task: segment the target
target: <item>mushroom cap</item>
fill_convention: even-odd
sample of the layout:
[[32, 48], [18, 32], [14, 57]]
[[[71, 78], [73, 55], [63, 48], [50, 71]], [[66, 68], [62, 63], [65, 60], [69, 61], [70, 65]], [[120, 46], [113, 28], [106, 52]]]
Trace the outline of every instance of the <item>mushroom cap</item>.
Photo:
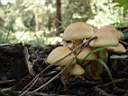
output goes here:
[[67, 41], [81, 40], [86, 38], [90, 38], [93, 34], [94, 33], [93, 28], [92, 26], [83, 22], [75, 22], [77, 23], [73, 23], [68, 26], [65, 30], [63, 35], [63, 39]]
[[70, 69], [70, 74], [73, 75], [77, 76], [81, 75], [85, 73], [84, 69], [78, 64], [75, 64], [71, 70]]
[[120, 31], [117, 31], [117, 37], [120, 39], [124, 38], [124, 34]]
[[117, 53], [125, 53], [126, 51], [125, 47], [120, 43], [116, 46], [112, 47], [108, 47], [107, 49]]
[[119, 41], [117, 37], [113, 32], [108, 29], [110, 28], [103, 27], [101, 28], [96, 30], [96, 33], [95, 31], [94, 36], [95, 36], [98, 38], [96, 39], [92, 41], [91, 41], [89, 45], [92, 47], [101, 47], [111, 45], [109, 46], [114, 46], [118, 45]]
[[[75, 63], [77, 61], [75, 60], [75, 55], [73, 53], [71, 53], [71, 50], [69, 48], [62, 46], [56, 48], [48, 55], [48, 57], [47, 57], [47, 61], [49, 64], [55, 64], [60, 66], [64, 66], [68, 64], [72, 64]], [[66, 55], [70, 54], [69, 56]], [[66, 58], [65, 56], [67, 56]], [[60, 60], [61, 58], [62, 60]], [[71, 54], [70, 53], [71, 53]], [[65, 58], [64, 57], [65, 57]], [[63, 58], [63, 59], [62, 59]], [[60, 61], [59, 60], [60, 60]]]
[[124, 34], [120, 31], [119, 31], [115, 28], [113, 27], [115, 26], [109, 25], [107, 26], [102, 27], [106, 30], [113, 32], [118, 39], [122, 39], [124, 36]]
[[[77, 59], [81, 61], [82, 60], [84, 60], [87, 55], [91, 52], [91, 49], [86, 47], [87, 48], [85, 48], [78, 54]], [[87, 60], [96, 60], [97, 58], [95, 54], [93, 53], [89, 55], [86, 59]]]

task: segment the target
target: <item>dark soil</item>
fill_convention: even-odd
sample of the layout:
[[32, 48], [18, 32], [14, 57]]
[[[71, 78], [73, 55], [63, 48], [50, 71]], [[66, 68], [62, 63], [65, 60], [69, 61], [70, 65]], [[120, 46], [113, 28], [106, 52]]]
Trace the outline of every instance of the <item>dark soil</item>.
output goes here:
[[[38, 88], [49, 80], [61, 71], [57, 66], [53, 66], [51, 67], [38, 77], [38, 81], [34, 84], [34, 82], [31, 84], [35, 85], [31, 87], [31, 89], [29, 85], [30, 90], [26, 92], [23, 96], [128, 96], [128, 58], [123, 58], [125, 59], [109, 59], [108, 65], [111, 70], [113, 77], [113, 84], [112, 82], [107, 74], [107, 73], [104, 69], [104, 71], [102, 75], [102, 80], [90, 80], [83, 76], [84, 77], [73, 77], [73, 75], [70, 79], [66, 80], [63, 78], [63, 74], [59, 75], [56, 79], [49, 83], [38, 91], [36, 92], [32, 91]], [[45, 63], [47, 56], [55, 47], [59, 46], [59, 44], [55, 45], [49, 45], [43, 48], [41, 47], [34, 47], [30, 45], [14, 44], [16, 45], [4, 45], [0, 46], [0, 96], [20, 96], [21, 92], [23, 93], [26, 89], [24, 91], [23, 88], [28, 84], [29, 84], [32, 79], [49, 65]], [[27, 64], [28, 64], [28, 60], [32, 65], [32, 67], [34, 75], [30, 74], [31, 72], [32, 71], [29, 72]], [[29, 58], [30, 59], [26, 60], [28, 54], [25, 53], [25, 48], [28, 48]], [[124, 46], [127, 48], [128, 46]], [[128, 55], [127, 53], [124, 55]]]

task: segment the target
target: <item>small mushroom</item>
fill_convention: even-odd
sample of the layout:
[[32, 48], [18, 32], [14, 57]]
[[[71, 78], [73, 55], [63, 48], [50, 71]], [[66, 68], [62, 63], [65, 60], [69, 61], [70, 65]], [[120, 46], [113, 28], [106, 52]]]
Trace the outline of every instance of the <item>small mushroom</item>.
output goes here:
[[92, 47], [101, 47], [107, 46], [111, 45], [109, 46], [114, 46], [118, 45], [119, 41], [117, 37], [113, 32], [114, 31], [110, 31], [109, 28], [103, 27], [101, 28], [96, 30], [96, 33], [95, 31], [94, 36], [98, 37], [97, 38], [96, 40], [91, 41], [89, 45]]
[[[50, 64], [56, 64], [54, 65], [64, 66], [68, 64], [72, 64], [76, 63], [75, 56], [72, 52], [71, 54], [71, 50], [69, 48], [62, 46], [56, 48], [48, 55], [47, 60], [47, 62]], [[71, 55], [68, 55], [69, 54]]]
[[103, 27], [105, 31], [106, 30], [113, 32], [118, 39], [122, 39], [124, 36], [124, 34], [120, 31], [119, 31], [111, 25], [107, 25], [109, 26], [105, 26]]
[[[85, 48], [78, 54], [77, 59], [81, 61], [85, 59], [85, 58], [92, 50], [91, 49], [86, 47], [87, 48]], [[89, 55], [86, 59], [87, 60], [96, 60], [97, 58], [95, 54], [93, 53]]]
[[83, 41], [81, 40], [88, 38], [92, 37], [92, 36], [94, 32], [94, 28], [90, 25], [83, 22], [75, 22], [77, 23], [73, 23], [68, 26], [65, 30], [63, 36], [64, 41], [68, 41], [72, 42], [74, 46], [72, 47], [75, 47]]
[[125, 47], [120, 43], [116, 46], [112, 47], [108, 47], [107, 49], [112, 51], [116, 53], [125, 53], [126, 51]]
[[120, 31], [117, 31], [117, 35], [118, 39], [120, 39], [124, 38], [124, 34]]
[[75, 64], [71, 70], [70, 69], [70, 74], [76, 76], [82, 75], [86, 72], [85, 71], [79, 64]]
[[67, 41], [77, 40], [86, 39], [84, 38], [89, 38], [93, 35], [94, 31], [93, 32], [93, 27], [83, 22], [75, 22], [77, 23], [73, 23], [68, 26], [65, 30], [63, 35], [63, 39]]

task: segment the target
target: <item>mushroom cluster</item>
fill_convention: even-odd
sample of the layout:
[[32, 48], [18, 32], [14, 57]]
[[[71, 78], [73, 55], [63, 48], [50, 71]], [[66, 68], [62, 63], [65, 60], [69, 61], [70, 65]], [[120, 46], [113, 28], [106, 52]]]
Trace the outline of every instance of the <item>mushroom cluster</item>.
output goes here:
[[[66, 67], [64, 66], [72, 65], [69, 71], [70, 75], [79, 76], [84, 75], [88, 77], [96, 80], [101, 78], [100, 75], [101, 74], [103, 70], [103, 66], [99, 65], [97, 61], [98, 59], [102, 59], [105, 63], [107, 60], [109, 50], [117, 53], [123, 53], [127, 51], [121, 43], [119, 43], [119, 40], [123, 38], [123, 34], [112, 26], [105, 26], [99, 29], [97, 29], [90, 25], [83, 22], [77, 22], [69, 25], [65, 30], [63, 34], [63, 38], [64, 42], [63, 45], [56, 48], [48, 55], [47, 60], [48, 63], [51, 64], [60, 66], [62, 68]], [[97, 48], [103, 48], [101, 47], [105, 47], [104, 50], [95, 53], [89, 54], [89, 53]], [[82, 44], [87, 41], [95, 37], [96, 37], [96, 39], [92, 39], [87, 46], [83, 46], [77, 47], [81, 44]], [[85, 61], [85, 58], [87, 56], [88, 56], [86, 59]]]

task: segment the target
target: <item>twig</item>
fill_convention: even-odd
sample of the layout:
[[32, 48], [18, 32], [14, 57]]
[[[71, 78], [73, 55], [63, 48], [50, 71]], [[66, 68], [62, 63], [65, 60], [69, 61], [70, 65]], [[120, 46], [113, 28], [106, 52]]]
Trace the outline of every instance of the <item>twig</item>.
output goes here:
[[14, 79], [13, 79], [11, 80], [0, 81], [0, 85], [3, 84], [8, 84], [6, 83], [10, 84], [8, 83], [13, 83], [17, 81]]
[[[22, 89], [21, 94], [24, 90], [28, 90], [25, 88], [27, 88], [35, 81], [37, 80], [35, 79], [38, 79], [41, 74], [53, 65], [50, 65], [48, 66], [37, 75], [36, 74], [35, 78], [32, 79], [31, 82], [30, 82]], [[31, 86], [32, 89], [33, 86], [35, 85]], [[35, 82], [35, 83], [36, 83], [37, 82]], [[29, 89], [30, 89], [30, 88], [29, 87]]]
[[30, 86], [31, 87], [27, 87], [29, 88], [27, 89], [20, 94], [20, 96], [22, 96], [26, 94], [36, 83], [38, 79], [37, 77]]
[[122, 96], [128, 96], [128, 89], [125, 94]]
[[128, 78], [121, 78], [123, 79], [119, 79], [113, 80], [113, 82], [109, 82], [105, 84], [100, 85], [96, 86], [99, 87], [108, 86], [114, 82], [115, 83], [115, 84], [120, 82], [127, 81], [128, 79]]
[[[49, 80], [45, 83], [36, 89], [32, 91], [35, 92], [36, 92], [48, 85], [50, 83], [62, 74], [64, 70], [61, 71], [56, 75]], [[66, 68], [65, 67], [65, 69], [66, 69]]]
[[5, 39], [7, 41], [11, 31], [8, 31]]
[[32, 93], [33, 95], [34, 96], [77, 96], [75, 95], [65, 95], [53, 94], [48, 94], [40, 92], [36, 92]]
[[[28, 91], [28, 92], [29, 93], [24, 95], [32, 94], [32, 96], [77, 96], [75, 95], [70, 95], [66, 94], [68, 95], [55, 94], [49, 93], [50, 94], [41, 92], [35, 92], [33, 93], [32, 91]], [[14, 91], [11, 90], [11, 93], [12, 91], [15, 95], [15, 93], [18, 94], [22, 92], [20, 91], [16, 91], [12, 90]], [[10, 91], [0, 91], [2, 93], [3, 93], [8, 96], [9, 95], [5, 94], [5, 93]]]
[[119, 42], [128, 46], [128, 43], [124, 41], [120, 40]]
[[98, 95], [101, 96], [114, 96], [110, 94], [109, 94], [100, 88], [96, 87], [94, 89], [97, 93], [98, 91]]

